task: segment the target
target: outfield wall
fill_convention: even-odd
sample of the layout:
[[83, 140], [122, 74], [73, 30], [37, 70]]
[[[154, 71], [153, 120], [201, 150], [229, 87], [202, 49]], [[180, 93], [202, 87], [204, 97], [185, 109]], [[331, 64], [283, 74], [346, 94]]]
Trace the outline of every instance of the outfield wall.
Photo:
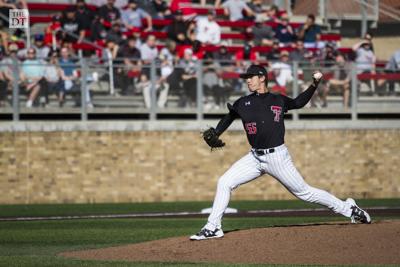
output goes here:
[[[55, 123], [9, 123], [0, 125], [0, 204], [33, 203], [140, 202], [194, 200], [213, 200], [217, 178], [234, 162], [246, 153], [249, 149], [244, 133], [240, 129], [240, 123], [236, 123], [222, 136], [227, 145], [223, 150], [211, 152], [201, 139], [199, 129], [211, 125], [215, 125], [215, 121], [198, 123], [154, 122]], [[309, 122], [287, 123], [286, 143], [296, 165], [309, 184], [329, 191], [342, 198], [350, 196], [357, 198], [379, 198], [400, 197], [400, 127], [398, 121], [384, 123], [380, 122], [359, 122], [355, 124], [350, 122], [328, 123]], [[271, 177], [265, 175], [253, 182], [242, 186], [233, 193], [233, 199], [289, 199], [293, 197]]]

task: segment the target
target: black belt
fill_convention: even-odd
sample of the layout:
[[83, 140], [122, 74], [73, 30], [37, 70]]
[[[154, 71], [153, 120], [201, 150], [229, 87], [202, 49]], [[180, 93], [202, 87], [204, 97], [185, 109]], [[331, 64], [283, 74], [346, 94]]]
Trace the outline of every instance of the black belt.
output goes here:
[[274, 148], [270, 148], [268, 149], [256, 149], [254, 150], [257, 155], [260, 156], [273, 153], [275, 152], [275, 149]]

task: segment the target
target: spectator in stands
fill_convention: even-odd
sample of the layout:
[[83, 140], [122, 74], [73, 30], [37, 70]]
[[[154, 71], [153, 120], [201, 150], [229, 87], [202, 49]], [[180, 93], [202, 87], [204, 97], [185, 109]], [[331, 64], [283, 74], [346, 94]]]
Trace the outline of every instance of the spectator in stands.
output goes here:
[[51, 51], [50, 47], [46, 46], [44, 43], [44, 35], [42, 34], [36, 34], [34, 37], [34, 43], [32, 46], [36, 51], [38, 60], [39, 59], [47, 59], [50, 55], [50, 51]]
[[121, 94], [126, 95], [134, 92], [133, 88], [134, 84], [133, 73], [139, 73], [141, 68], [141, 55], [139, 50], [137, 49], [136, 44], [137, 40], [135, 36], [130, 36], [127, 41], [125, 45], [118, 49], [117, 56], [118, 59], [122, 59], [122, 61], [118, 60], [117, 64], [118, 63], [124, 65], [117, 68], [117, 72], [115, 77], [116, 79], [116, 86], [121, 88]]
[[[44, 38], [43, 34], [35, 34], [34, 37], [34, 42], [32, 46], [31, 47], [36, 50], [36, 57], [39, 59], [46, 59], [49, 57], [50, 49], [49, 47], [44, 44]], [[23, 49], [18, 52], [18, 57], [22, 58], [26, 58], [28, 49]]]
[[121, 45], [125, 40], [125, 36], [122, 31], [121, 26], [122, 26], [120, 22], [118, 21], [114, 21], [116, 22], [113, 22], [112, 28], [108, 31], [106, 36], [106, 40], [111, 40], [115, 43], [119, 45]]
[[[400, 72], [400, 49], [396, 51], [395, 51], [393, 55], [390, 58], [385, 67], [385, 72], [388, 73], [395, 73], [399, 74]], [[395, 93], [395, 85], [396, 81], [394, 80], [389, 80], [389, 84], [388, 91], [389, 95], [394, 95]], [[397, 84], [399, 81], [400, 80], [397, 80]]]
[[179, 66], [183, 71], [182, 77], [183, 85], [182, 85], [184, 92], [185, 105], [189, 104], [192, 108], [196, 103], [197, 95], [197, 72], [196, 61], [193, 57], [193, 53], [192, 49], [188, 48], [184, 52], [184, 57], [180, 62]]
[[153, 4], [157, 13], [154, 17], [157, 18], [161, 19], [166, 18], [171, 16], [171, 12], [167, 3], [163, 0], [153, 0]]
[[183, 21], [183, 14], [181, 10], [177, 10], [174, 14], [174, 15], [173, 19], [171, 23], [167, 28], [167, 34], [169, 39], [173, 40], [179, 45], [186, 44], [188, 41], [187, 35], [188, 27], [187, 23]]
[[327, 43], [322, 52], [320, 58], [323, 63], [323, 66], [326, 67], [331, 67], [335, 64], [337, 52], [335, 49], [334, 45], [330, 43]]
[[[370, 74], [375, 74], [375, 67], [376, 57], [374, 53], [371, 49], [371, 40], [365, 39], [364, 39], [352, 46], [353, 52], [354, 50], [356, 54], [356, 58], [355, 60], [357, 68], [357, 73], [359, 74], [363, 73]], [[374, 80], [362, 80], [360, 85], [361, 87], [363, 83], [368, 83], [370, 87], [372, 93], [375, 94], [375, 84]]]
[[275, 31], [275, 36], [282, 46], [288, 46], [292, 44], [296, 39], [296, 35], [292, 27], [289, 22], [289, 18], [287, 15], [283, 15], [280, 22], [276, 28]]
[[57, 52], [53, 52], [50, 57], [49, 63], [46, 65], [44, 77], [46, 81], [46, 85], [44, 89], [44, 93], [47, 105], [49, 102], [49, 95], [52, 94], [56, 94], [58, 98], [60, 108], [61, 107], [62, 107], [64, 102], [63, 101], [62, 95], [63, 89], [62, 89], [64, 84], [61, 78], [62, 76], [62, 71], [60, 67], [59, 66], [58, 60], [58, 56]]
[[250, 19], [254, 18], [255, 13], [251, 10], [244, 0], [226, 0], [222, 5], [224, 12], [225, 15], [228, 16], [230, 21], [236, 21], [246, 19]]
[[94, 42], [102, 40], [106, 40], [107, 34], [107, 29], [101, 21], [100, 17], [96, 16], [93, 21], [91, 25], [90, 32], [91, 33], [90, 38]]
[[170, 85], [168, 81], [169, 77], [170, 77], [174, 70], [174, 66], [176, 61], [176, 43], [173, 41], [168, 41], [165, 47], [161, 51], [159, 57], [161, 61], [161, 76], [157, 82], [158, 96], [157, 106], [160, 108], [164, 108], [167, 102]]
[[107, 27], [111, 26], [113, 22], [118, 21], [121, 19], [121, 14], [119, 10], [119, 9], [114, 6], [115, 2], [115, 0], [107, 0], [107, 3], [102, 6], [98, 9], [98, 15], [100, 19], [100, 22]]
[[256, 18], [258, 14], [262, 14], [264, 11], [263, 5], [262, 4], [262, 0], [251, 0], [249, 4], [248, 5], [251, 10], [252, 10], [255, 15]]
[[187, 35], [187, 44], [192, 45], [196, 42], [199, 42], [196, 39], [196, 25], [195, 21], [190, 21], [188, 26]]
[[156, 38], [154, 35], [150, 34], [147, 38], [145, 43], [141, 45], [140, 50], [141, 58], [143, 63], [142, 74], [146, 75], [149, 80], [150, 78], [150, 66], [153, 61], [157, 59], [159, 54], [156, 45]]
[[301, 40], [297, 40], [296, 42], [295, 49], [290, 52], [289, 57], [290, 61], [295, 61], [301, 63], [299, 64], [300, 66], [305, 63], [308, 59], [312, 57], [312, 52], [306, 49], [303, 41]]
[[86, 5], [85, 0], [76, 0], [76, 4], [68, 9], [71, 9], [75, 14], [75, 16], [81, 28], [82, 29], [86, 31], [90, 31], [91, 25], [93, 20], [95, 16], [94, 12]]
[[139, 7], [148, 13], [152, 18], [161, 19], [165, 18], [167, 16], [171, 15], [168, 5], [165, 0], [147, 0], [145, 1], [141, 0], [143, 1], [138, 1], [138, 3]]
[[[268, 11], [268, 16], [270, 21], [278, 22], [280, 18], [279, 10], [278, 6], [274, 5], [271, 5]], [[285, 13], [284, 14], [287, 18], [287, 14]]]
[[76, 16], [76, 14], [73, 10], [69, 9], [64, 12], [60, 20], [62, 32], [62, 41], [64, 42], [73, 43], [78, 42], [78, 43], [82, 42], [85, 36], [85, 32]]
[[[1, 60], [0, 65], [1, 72], [3, 73], [3, 76], [8, 83], [12, 83], [14, 80], [14, 74], [15, 70], [13, 68], [13, 62], [16, 61], [17, 63], [17, 69], [20, 65], [20, 61], [17, 55], [18, 50], [18, 46], [14, 43], [11, 43], [8, 48], [9, 54], [8, 52], [8, 56], [5, 57]], [[17, 70], [18, 74], [20, 71], [18, 68]]]
[[329, 80], [327, 84], [328, 92], [337, 92], [343, 95], [343, 106], [348, 109], [349, 105], [350, 91], [350, 67], [342, 54], [338, 53], [335, 59], [335, 64], [332, 68], [333, 74], [333, 78]]
[[222, 41], [224, 42], [221, 42], [221, 45], [217, 51], [215, 51], [213, 57], [218, 67], [223, 67], [225, 68], [233, 65], [232, 56], [232, 54], [228, 52], [227, 45], [228, 45], [226, 41]]
[[247, 33], [253, 35], [254, 44], [257, 46], [271, 46], [273, 42], [273, 39], [275, 34], [271, 26], [265, 24], [265, 17], [256, 17], [255, 24], [253, 27], [250, 27], [246, 29]]
[[63, 86], [61, 88], [60, 97], [59, 95], [60, 106], [64, 106], [63, 105], [65, 101], [65, 96], [67, 93], [73, 96], [75, 102], [75, 106], [80, 106], [80, 89], [77, 84], [78, 80], [78, 75], [76, 66], [75, 62], [71, 58], [69, 48], [65, 47], [60, 50], [61, 56], [59, 60], [59, 65], [61, 69], [61, 77]]
[[243, 49], [238, 51], [235, 56], [235, 59], [238, 67], [241, 67], [246, 69], [249, 64], [250, 61], [253, 62], [257, 61], [259, 58], [258, 54], [253, 48], [252, 44], [250, 43], [246, 43], [245, 45], [244, 43]]
[[266, 59], [269, 61], [273, 61], [271, 62], [278, 61], [280, 58], [280, 54], [279, 41], [275, 39], [273, 42], [271, 49], [267, 54], [266, 52]]
[[197, 19], [196, 30], [196, 40], [200, 41], [201, 43], [206, 44], [216, 45], [220, 42], [221, 36], [221, 29], [219, 25], [215, 22], [215, 10], [209, 10], [208, 13], [207, 17], [200, 17]]
[[20, 76], [20, 81], [21, 79], [22, 86], [28, 95], [28, 99], [25, 106], [29, 108], [33, 106], [34, 102], [42, 89], [43, 89], [45, 85], [44, 74], [45, 68], [44, 61], [40, 60], [36, 58], [36, 49], [30, 48], [27, 52], [27, 58], [22, 64]]
[[165, 60], [167, 60], [173, 63], [174, 64], [176, 63], [178, 59], [177, 52], [177, 45], [175, 41], [171, 40], [167, 40], [165, 47], [162, 48], [159, 55], [160, 59]]
[[141, 31], [143, 27], [142, 19], [146, 19], [147, 25], [148, 26], [142, 30], [146, 32], [153, 30], [152, 29], [152, 17], [145, 11], [141, 8], [138, 7], [138, 5], [137, 0], [129, 0], [128, 3], [128, 8], [124, 11], [122, 13], [122, 20], [124, 24], [126, 29], [129, 31], [135, 30], [137, 31]]
[[164, 108], [166, 104], [170, 85], [167, 81], [169, 76], [170, 76], [174, 69], [173, 61], [174, 57], [171, 52], [175, 49], [173, 43], [169, 43], [169, 47], [168, 51], [163, 50], [159, 58], [161, 61], [161, 66], [160, 73], [161, 71], [161, 76], [157, 81], [153, 88], [151, 82], [147, 76], [141, 73], [140, 80], [138, 87], [140, 91], [142, 91], [146, 108], [151, 108], [151, 90], [153, 89], [157, 90], [158, 95], [157, 106], [160, 108]]
[[222, 87], [220, 85], [220, 79], [218, 75], [217, 66], [213, 61], [211, 57], [207, 60], [203, 61], [203, 85], [204, 95], [207, 96], [213, 96], [214, 100], [214, 103], [206, 101], [208, 102], [205, 105], [205, 109], [209, 109], [214, 108], [219, 109], [220, 107], [222, 96], [224, 92]]
[[321, 35], [321, 29], [319, 25], [315, 24], [315, 17], [313, 14], [309, 14], [307, 17], [306, 21], [302, 27], [300, 29], [298, 33], [298, 38], [302, 40], [303, 40], [304, 43], [306, 48], [319, 48], [319, 44], [318, 43], [320, 39]]
[[282, 50], [280, 56], [280, 61], [272, 64], [271, 68], [273, 72], [275, 79], [276, 84], [272, 87], [272, 91], [274, 92], [278, 92], [282, 94], [286, 95], [290, 88], [289, 89], [289, 84], [293, 79], [292, 68], [289, 64], [289, 55], [288, 51], [284, 50]]
[[373, 38], [372, 34], [368, 32], [364, 35], [364, 39], [370, 42], [371, 48], [372, 51], [375, 52], [372, 40]]

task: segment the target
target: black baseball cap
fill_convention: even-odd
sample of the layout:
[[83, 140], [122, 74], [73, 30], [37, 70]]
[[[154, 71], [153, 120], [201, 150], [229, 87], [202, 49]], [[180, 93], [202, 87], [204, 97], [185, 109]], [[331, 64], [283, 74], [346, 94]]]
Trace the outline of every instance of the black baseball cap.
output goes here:
[[263, 66], [259, 65], [250, 65], [245, 73], [240, 74], [239, 77], [243, 79], [247, 79], [252, 77], [255, 76], [267, 76], [267, 71]]

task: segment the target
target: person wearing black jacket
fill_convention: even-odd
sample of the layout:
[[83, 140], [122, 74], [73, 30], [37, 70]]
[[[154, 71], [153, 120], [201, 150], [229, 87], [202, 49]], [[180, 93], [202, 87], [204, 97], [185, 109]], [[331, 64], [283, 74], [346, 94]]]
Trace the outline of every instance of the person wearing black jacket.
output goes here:
[[188, 26], [183, 19], [183, 15], [181, 10], [179, 10], [174, 14], [174, 18], [170, 25], [167, 28], [167, 32], [168, 38], [175, 41], [178, 45], [183, 44], [187, 44], [188, 40], [187, 36]]
[[303, 92], [294, 99], [283, 95], [270, 93], [267, 87], [268, 83], [268, 75], [266, 69], [260, 65], [251, 65], [240, 77], [245, 79], [251, 94], [241, 97], [232, 105], [228, 104], [229, 113], [222, 118], [214, 130], [216, 135], [220, 136], [231, 124], [237, 118], [241, 119], [251, 148], [250, 152], [235, 163], [219, 180], [211, 214], [209, 215], [207, 224], [196, 234], [190, 237], [191, 240], [204, 240], [214, 238], [220, 238], [224, 236], [222, 229], [222, 217], [228, 205], [232, 190], [263, 175], [268, 174], [275, 178], [293, 194], [301, 200], [322, 205], [330, 209], [334, 212], [350, 218], [352, 222], [370, 223], [371, 219], [367, 212], [358, 207], [353, 199], [349, 198], [345, 201], [340, 200], [328, 192], [312, 187], [306, 183], [294, 165], [284, 141], [285, 132], [284, 115], [287, 111], [304, 107], [312, 97], [322, 77], [322, 73], [318, 71], [313, 73], [313, 81], [307, 90]]

